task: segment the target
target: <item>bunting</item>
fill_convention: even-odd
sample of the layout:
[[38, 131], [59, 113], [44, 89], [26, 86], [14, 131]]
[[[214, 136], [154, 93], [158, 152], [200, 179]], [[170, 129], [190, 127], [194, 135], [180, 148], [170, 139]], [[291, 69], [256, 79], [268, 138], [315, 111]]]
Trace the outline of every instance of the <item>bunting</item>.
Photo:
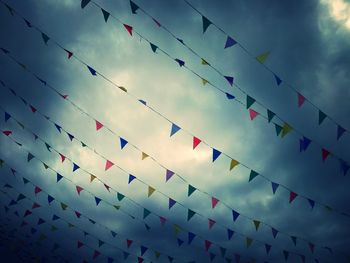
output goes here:
[[210, 20], [203, 16], [202, 15], [203, 29], [203, 33], [205, 33], [208, 27], [212, 24]]

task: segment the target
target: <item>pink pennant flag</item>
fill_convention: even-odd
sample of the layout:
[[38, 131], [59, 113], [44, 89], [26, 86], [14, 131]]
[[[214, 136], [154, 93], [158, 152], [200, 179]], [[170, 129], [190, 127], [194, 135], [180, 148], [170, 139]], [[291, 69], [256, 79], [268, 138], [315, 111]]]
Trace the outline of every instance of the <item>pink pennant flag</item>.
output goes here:
[[138, 263], [143, 263], [144, 259], [142, 257], [138, 257]]
[[216, 221], [212, 219], [208, 219], [209, 229], [210, 229], [215, 225]]
[[34, 190], [35, 194], [35, 195], [42, 191], [42, 189], [37, 186], [36, 186]]
[[59, 154], [61, 158], [62, 164], [64, 162], [66, 158], [63, 154], [59, 153]]
[[206, 251], [208, 251], [212, 244], [213, 243], [208, 240], [205, 240], [205, 247]]
[[66, 95], [60, 94], [62, 98], [67, 99], [68, 97], [68, 95]]
[[93, 255], [93, 259], [96, 259], [100, 254], [100, 252], [96, 250], [95, 250]]
[[126, 240], [127, 242], [127, 248], [131, 248], [130, 247], [133, 242], [133, 240], [126, 239], [128, 240]]
[[115, 164], [114, 163], [108, 160], [106, 160], [105, 168], [105, 172], [106, 171], [111, 167]]
[[80, 192], [85, 189], [81, 188], [83, 187], [77, 186], [76, 185], [76, 190], [79, 196], [80, 194]]
[[34, 113], [38, 110], [37, 109], [31, 105], [30, 104], [31, 111]]
[[32, 209], [39, 208], [40, 206], [38, 203], [34, 202], [32, 206]]
[[298, 194], [292, 191], [290, 193], [289, 203], [292, 203], [297, 196]]
[[73, 56], [73, 52], [70, 51], [66, 49], [63, 49], [67, 52], [68, 58], [69, 59]]
[[326, 160], [330, 153], [329, 151], [324, 148], [322, 148], [322, 158], [323, 162]]
[[96, 129], [97, 131], [103, 127], [103, 124], [96, 120], [95, 119], [96, 125]]
[[133, 27], [129, 25], [125, 24], [123, 24], [125, 28], [132, 37], [132, 33]]
[[218, 203], [220, 201], [216, 198], [214, 197], [213, 196], [211, 201], [212, 203], [212, 208], [214, 209]]
[[4, 133], [7, 137], [8, 136], [12, 134], [12, 131], [5, 130], [7, 131], [3, 131], [3, 135]]
[[298, 107], [300, 108], [303, 104], [305, 100], [305, 97], [299, 93], [298, 94]]
[[250, 108], [249, 107], [249, 111], [250, 119], [253, 120], [260, 114], [254, 110]]
[[160, 221], [160, 223], [163, 227], [166, 221], [166, 218], [165, 218], [161, 216], [159, 217]]
[[75, 211], [75, 213], [78, 219], [79, 218], [81, 217], [81, 213], [77, 211]]
[[193, 139], [193, 149], [195, 149], [201, 142], [202, 141], [198, 138], [194, 136]]

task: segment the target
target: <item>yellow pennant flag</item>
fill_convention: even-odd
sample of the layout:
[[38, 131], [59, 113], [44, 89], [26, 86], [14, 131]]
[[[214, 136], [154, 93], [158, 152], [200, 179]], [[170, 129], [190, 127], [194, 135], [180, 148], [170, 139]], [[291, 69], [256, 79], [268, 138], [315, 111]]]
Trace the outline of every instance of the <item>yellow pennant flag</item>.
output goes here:
[[148, 197], [149, 197], [153, 194], [156, 189], [150, 186], [148, 186]]
[[125, 87], [119, 86], [119, 88], [125, 92], [127, 92], [127, 89]]
[[66, 204], [62, 203], [61, 202], [61, 206], [62, 210], [66, 210], [68, 206]]
[[179, 225], [175, 224], [173, 226], [175, 234], [176, 236], [181, 230], [181, 229]]
[[291, 131], [292, 131], [293, 128], [287, 123], [284, 123], [283, 127], [282, 128], [282, 138]]
[[240, 163], [239, 162], [233, 159], [232, 159], [230, 163], [230, 171], [236, 166]]
[[209, 65], [209, 64], [206, 60], [202, 58], [201, 60], [201, 64], [204, 65]]
[[90, 174], [90, 183], [93, 182], [94, 178], [95, 180], [96, 178], [97, 177], [92, 174]]
[[143, 152], [142, 153], [142, 160], [143, 160], [148, 157], [149, 157], [149, 155]]
[[258, 55], [256, 58], [257, 61], [263, 64], [267, 59], [270, 53], [271, 52], [265, 52], [265, 53]]
[[202, 84], [205, 85], [208, 83], [208, 80], [207, 80], [203, 78], [202, 79]]

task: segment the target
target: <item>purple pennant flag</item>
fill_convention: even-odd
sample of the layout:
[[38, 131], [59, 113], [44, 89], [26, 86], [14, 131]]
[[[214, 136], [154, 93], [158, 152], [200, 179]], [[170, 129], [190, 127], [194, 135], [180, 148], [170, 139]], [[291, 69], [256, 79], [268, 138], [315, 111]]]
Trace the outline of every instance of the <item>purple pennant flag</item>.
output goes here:
[[174, 172], [167, 169], [166, 172], [166, 183], [174, 174]]
[[192, 244], [191, 243], [196, 236], [194, 233], [190, 232], [188, 232], [188, 244]]
[[341, 139], [340, 138], [346, 130], [342, 127], [339, 125], [338, 124], [337, 131], [337, 140]]
[[229, 83], [231, 87], [233, 84], [233, 82], [234, 78], [230, 76], [224, 76], [224, 77]]
[[312, 209], [313, 209], [315, 205], [315, 201], [311, 199], [308, 199], [308, 201]]
[[275, 194], [277, 189], [279, 186], [280, 185], [274, 182], [271, 182], [273, 194]]
[[237, 43], [234, 39], [229, 36], [227, 36], [227, 40], [226, 41], [224, 49], [225, 47], [225, 49], [230, 47], [236, 44]]
[[176, 203], [176, 201], [171, 198], [169, 198], [169, 209], [171, 209]]
[[230, 229], [227, 229], [228, 239], [228, 240], [232, 240], [231, 239], [234, 234], [234, 231]]
[[282, 80], [275, 74], [274, 73], [275, 80], [277, 85], [279, 86], [281, 84]]
[[276, 228], [271, 228], [273, 237], [276, 238], [277, 234], [278, 234], [278, 230], [274, 229]]

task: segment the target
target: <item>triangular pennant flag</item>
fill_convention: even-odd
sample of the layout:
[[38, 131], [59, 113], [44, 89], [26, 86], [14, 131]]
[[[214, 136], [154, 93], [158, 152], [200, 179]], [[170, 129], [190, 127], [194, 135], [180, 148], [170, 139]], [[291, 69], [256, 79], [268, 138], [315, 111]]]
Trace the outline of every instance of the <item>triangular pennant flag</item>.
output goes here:
[[132, 35], [132, 33], [133, 27], [129, 25], [125, 24], [123, 24], [125, 28], [128, 32], [130, 35], [131, 37]]
[[230, 76], [224, 76], [224, 77], [228, 82], [230, 85], [231, 87], [233, 84], [234, 78]]
[[114, 163], [108, 160], [106, 160], [105, 167], [105, 171], [106, 171], [111, 167], [115, 164]]
[[50, 38], [44, 33], [41, 33], [44, 43], [47, 45], [48, 42]]
[[214, 162], [221, 154], [221, 152], [213, 148], [212, 162]]
[[177, 237], [177, 241], [179, 248], [184, 242], [184, 241], [178, 238]]
[[294, 200], [298, 195], [298, 194], [292, 191], [290, 192], [289, 203], [292, 203]]
[[38, 203], [34, 202], [32, 206], [32, 210], [33, 209], [41, 207]]
[[38, 221], [37, 225], [38, 224], [39, 225], [45, 223], [46, 221], [41, 218], [39, 218]]
[[206, 251], [208, 251], [212, 244], [212, 242], [208, 240], [205, 240], [205, 247]]
[[50, 206], [51, 202], [55, 200], [54, 197], [53, 197], [50, 195], [48, 195], [48, 202]]
[[160, 223], [163, 227], [166, 221], [166, 218], [165, 218], [161, 216], [159, 217], [160, 221]]
[[185, 62], [183, 60], [176, 58], [175, 60], [179, 65], [181, 67], [185, 65]]
[[308, 199], [308, 201], [312, 209], [313, 209], [315, 205], [315, 201], [311, 199]]
[[300, 151], [303, 152], [301, 151], [306, 151], [306, 150], [310, 144], [311, 142], [311, 140], [304, 136], [303, 135], [303, 139], [300, 140]]
[[208, 224], [210, 230], [214, 225], [215, 225], [216, 221], [212, 219], [208, 219]]
[[226, 43], [225, 42], [225, 47], [224, 47], [225, 49], [230, 47], [236, 44], [237, 43], [234, 39], [229, 36], [227, 36]]
[[78, 240], [77, 243], [77, 247], [78, 249], [82, 247], [84, 245], [83, 242], [82, 242]]
[[89, 0], [82, 0], [81, 3], [81, 7], [82, 9], [86, 7], [85, 6], [91, 1]]
[[231, 159], [230, 166], [230, 171], [236, 166], [240, 163], [239, 162], [233, 159]]
[[105, 10], [102, 8], [101, 7], [101, 11], [102, 11], [105, 22], [107, 23], [108, 19], [110, 15], [110, 13]]
[[143, 220], [144, 219], [152, 212], [148, 210], [149, 209], [144, 208], [143, 216]]
[[238, 211], [232, 210], [233, 221], [235, 222], [239, 216], [241, 214], [237, 212]]
[[341, 139], [340, 138], [344, 133], [346, 131], [342, 126], [338, 125], [337, 128], [337, 140]]
[[52, 218], [53, 221], [60, 219], [60, 217], [58, 217], [58, 216], [54, 214]]
[[167, 169], [166, 172], [166, 183], [174, 174], [174, 172]]
[[97, 131], [103, 127], [104, 125], [100, 122], [96, 120], [95, 119], [96, 129]]
[[295, 247], [296, 245], [297, 238], [295, 236], [291, 236], [292, 241], [294, 245]]
[[229, 99], [230, 100], [235, 99], [235, 96], [231, 95], [233, 94], [225, 93], [228, 100]]
[[117, 192], [117, 197], [118, 201], [122, 201], [124, 199], [125, 195], [121, 194], [122, 193]]
[[253, 241], [253, 239], [249, 237], [246, 237], [246, 245], [248, 249], [251, 245]]
[[207, 29], [212, 23], [209, 19], [204, 16], [202, 16], [203, 28], [203, 33], [205, 33]]
[[132, 1], [130, 0], [130, 3], [132, 14], [136, 14], [137, 12], [136, 13], [137, 9], [139, 9], [139, 6]]
[[[20, 192], [19, 196], [18, 196], [16, 201], [18, 202], [19, 201], [25, 198], [27, 198], [22, 194]], [[6, 185], [5, 184], [5, 186], [6, 186]], [[12, 187], [11, 186], [11, 188], [12, 188]]]
[[5, 130], [7, 131], [3, 131], [3, 135], [4, 133], [7, 137], [8, 136], [12, 134], [12, 131]]
[[9, 113], [5, 112], [5, 122], [6, 122], [10, 119], [11, 115]]
[[298, 93], [297, 94], [298, 102], [298, 106], [299, 108], [304, 104], [305, 100], [305, 98], [302, 94]]
[[179, 225], [175, 224], [173, 226], [175, 234], [176, 236], [179, 232], [180, 234], [181, 228]]
[[253, 180], [255, 177], [259, 175], [259, 173], [255, 172], [257, 171], [251, 170], [249, 178], [249, 182]]
[[143, 263], [144, 259], [142, 257], [138, 257], [138, 263]]
[[34, 106], [30, 105], [30, 108], [33, 113], [35, 113], [37, 110]]
[[249, 109], [249, 111], [250, 119], [253, 120], [259, 115], [259, 113], [252, 109]]
[[120, 138], [120, 146], [122, 150], [126, 145], [126, 144], [129, 142], [121, 137]]
[[90, 72], [93, 76], [96, 76], [97, 75], [96, 70], [95, 70], [91, 67], [87, 65], [87, 67]]
[[195, 149], [201, 142], [202, 141], [198, 138], [194, 136], [193, 137], [193, 149]]
[[255, 99], [251, 97], [248, 95], [247, 94], [246, 101], [246, 108], [248, 109], [255, 103]]
[[28, 151], [27, 162], [30, 162], [35, 156], [29, 152]]
[[61, 206], [62, 210], [66, 210], [68, 206], [66, 204], [62, 203], [60, 204]]
[[93, 180], [97, 178], [95, 175], [91, 174], [90, 175], [90, 183], [94, 181]]
[[61, 162], [63, 163], [64, 162], [66, 158], [63, 154], [59, 153], [59, 154], [61, 158]]
[[188, 221], [196, 214], [193, 210], [189, 209], [188, 210], [187, 221]]
[[58, 182], [64, 177], [58, 173], [57, 174], [57, 182]]
[[27, 216], [32, 214], [33, 213], [29, 210], [26, 210], [23, 217], [27, 217]]
[[158, 47], [154, 44], [152, 43], [150, 43], [151, 48], [154, 53], [155, 53]]
[[322, 124], [322, 123], [327, 116], [325, 113], [320, 110], [319, 111], [319, 119], [318, 123], [319, 125]]
[[75, 211], [75, 213], [78, 219], [79, 218], [81, 217], [81, 213], [77, 211]]
[[126, 239], [128, 240], [126, 240], [127, 244], [127, 248], [130, 248], [131, 244], [132, 246], [133, 240]]
[[282, 138], [291, 131], [292, 131], [292, 127], [287, 123], [284, 123], [283, 127], [282, 128]]
[[74, 172], [80, 168], [77, 164], [73, 163], [73, 172]]
[[171, 198], [169, 198], [169, 203], [168, 206], [170, 210], [176, 203], [176, 201]]
[[150, 186], [148, 186], [148, 197], [150, 197], [154, 192], [155, 190], [156, 189]]
[[266, 52], [261, 54], [257, 56], [256, 55], [256, 60], [261, 63], [263, 64], [267, 59], [270, 53], [271, 52]]
[[277, 124], [275, 124], [275, 128], [276, 134], [278, 137], [280, 135], [283, 128], [281, 128], [283, 127]]
[[130, 254], [127, 252], [123, 251], [123, 259], [126, 260]]
[[329, 151], [324, 148], [323, 147], [321, 151], [322, 155], [322, 161], [325, 162], [325, 161], [329, 155], [331, 153]]
[[204, 65], [210, 65], [205, 59], [201, 58], [201, 64]]
[[205, 85], [209, 82], [209, 81], [203, 78], [202, 79], [202, 84]]
[[100, 247], [106, 243], [101, 240], [98, 240], [99, 245], [98, 246]]
[[100, 254], [100, 252], [96, 250], [95, 250], [93, 255], [93, 259], [96, 259]]
[[192, 193], [197, 189], [191, 185], [189, 185], [188, 188], [188, 197], [192, 195]]
[[277, 235], [279, 231], [274, 228], [271, 228], [273, 237], [276, 238]]
[[232, 236], [233, 238], [234, 232], [234, 231], [230, 229], [227, 229], [228, 239], [229, 240], [231, 240]]
[[35, 195], [41, 192], [42, 190], [40, 187], [36, 186], [35, 185], [34, 191]]
[[261, 223], [261, 222], [257, 220], [253, 220], [254, 225], [256, 229], [257, 232], [259, 228], [259, 227]]
[[283, 254], [286, 261], [287, 261], [289, 256], [289, 252], [284, 250], [283, 249]]
[[180, 127], [173, 123], [172, 124], [171, 130], [170, 137], [176, 133], [181, 129]]
[[272, 122], [271, 121], [275, 115], [276, 114], [268, 109], [267, 110], [268, 122]]
[[273, 194], [275, 194], [277, 189], [279, 186], [280, 185], [274, 182], [271, 182]]
[[188, 232], [188, 244], [191, 244], [192, 240], [193, 241], [196, 236], [194, 233], [190, 232]]
[[79, 196], [81, 192], [83, 190], [84, 190], [82, 187], [78, 186], [76, 186], [76, 190], [78, 194]]
[[277, 85], [279, 86], [281, 84], [282, 80], [275, 74], [274, 73], [275, 80]]
[[45, 143], [45, 145], [48, 151], [51, 152], [51, 146], [47, 143]]
[[[68, 59], [69, 59], [73, 56], [73, 52], [70, 51], [66, 49], [64, 49], [67, 53]], [[69, 95], [61, 95], [65, 100], [68, 96]]]
[[95, 200], [96, 206], [98, 206], [102, 199], [99, 198], [95, 196]]
[[130, 184], [136, 177], [130, 174], [129, 175], [128, 184]]
[[271, 245], [267, 244], [265, 244], [266, 255], [267, 253], [268, 255], [271, 249]]
[[349, 171], [350, 167], [350, 165], [347, 164], [344, 160], [340, 159], [339, 161], [340, 167], [342, 171], [344, 176], [345, 176], [348, 171]]
[[211, 200], [212, 205], [212, 209], [214, 209], [218, 203], [219, 201], [220, 200], [214, 197], [212, 197]]

